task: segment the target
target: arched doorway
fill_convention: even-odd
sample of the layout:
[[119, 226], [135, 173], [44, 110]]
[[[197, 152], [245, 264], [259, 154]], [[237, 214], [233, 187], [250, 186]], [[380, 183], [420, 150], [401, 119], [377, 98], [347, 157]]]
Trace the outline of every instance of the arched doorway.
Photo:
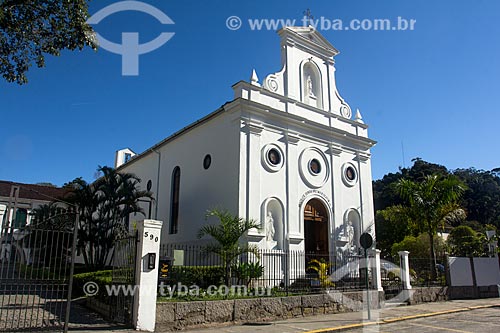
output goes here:
[[306, 258], [307, 261], [314, 259], [323, 259], [327, 262], [329, 260], [328, 255], [329, 251], [328, 240], [329, 235], [328, 228], [328, 211], [324, 204], [319, 199], [312, 199], [305, 204], [304, 213], [304, 235]]

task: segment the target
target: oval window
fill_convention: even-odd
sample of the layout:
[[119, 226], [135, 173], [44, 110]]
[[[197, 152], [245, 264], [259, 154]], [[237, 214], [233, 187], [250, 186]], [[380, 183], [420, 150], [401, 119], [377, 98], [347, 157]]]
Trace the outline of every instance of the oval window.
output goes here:
[[355, 171], [353, 167], [347, 167], [345, 171], [345, 175], [348, 180], [350, 181], [354, 181], [356, 179], [356, 175]]
[[269, 162], [273, 165], [279, 165], [281, 162], [281, 157], [280, 153], [277, 149], [273, 148], [268, 151], [268, 158]]
[[204, 157], [203, 164], [203, 166], [205, 170], [209, 168], [211, 164], [211, 156], [212, 155], [208, 154]]
[[321, 171], [321, 166], [320, 162], [316, 159], [314, 159], [310, 161], [309, 166], [310, 171], [314, 174], [319, 174]]

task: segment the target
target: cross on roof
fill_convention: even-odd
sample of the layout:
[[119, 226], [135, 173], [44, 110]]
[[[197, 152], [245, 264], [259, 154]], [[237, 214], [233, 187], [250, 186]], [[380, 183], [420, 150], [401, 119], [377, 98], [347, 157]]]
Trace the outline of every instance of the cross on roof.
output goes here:
[[311, 21], [315, 18], [314, 17], [311, 12], [309, 8], [307, 8], [306, 11], [303, 12], [303, 15], [308, 19], [304, 20], [307, 26], [309, 25], [309, 22], [313, 22]]

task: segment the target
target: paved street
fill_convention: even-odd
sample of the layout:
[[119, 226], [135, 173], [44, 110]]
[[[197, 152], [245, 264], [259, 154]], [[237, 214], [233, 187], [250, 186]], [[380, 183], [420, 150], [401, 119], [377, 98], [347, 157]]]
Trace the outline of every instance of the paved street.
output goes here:
[[424, 333], [431, 332], [447, 332], [474, 333], [478, 332], [485, 333], [500, 332], [500, 308], [487, 308], [485, 309], [480, 309], [446, 315], [442, 315], [417, 319], [407, 320], [394, 323], [375, 326], [370, 326], [362, 328], [343, 331], [346, 332], [361, 332], [365, 333], [370, 332], [399, 332], [397, 333], [414, 332]]

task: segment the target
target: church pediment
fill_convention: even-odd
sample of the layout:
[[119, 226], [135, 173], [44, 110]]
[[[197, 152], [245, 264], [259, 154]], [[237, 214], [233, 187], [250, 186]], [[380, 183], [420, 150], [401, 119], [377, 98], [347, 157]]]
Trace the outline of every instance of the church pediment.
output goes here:
[[305, 27], [300, 26], [298, 27], [286, 27], [277, 32], [282, 37], [288, 37], [287, 39], [292, 41], [296, 44], [302, 44], [305, 46], [311, 46], [318, 47], [325, 52], [327, 56], [334, 56], [340, 52], [325, 38], [315, 29], [311, 26]]

